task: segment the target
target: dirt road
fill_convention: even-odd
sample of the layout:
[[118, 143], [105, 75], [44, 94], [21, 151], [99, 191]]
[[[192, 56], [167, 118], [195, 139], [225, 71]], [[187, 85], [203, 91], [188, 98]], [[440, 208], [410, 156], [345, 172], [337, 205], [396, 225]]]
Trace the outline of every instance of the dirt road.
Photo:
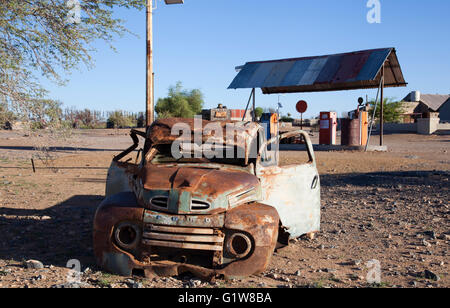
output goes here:
[[[449, 267], [450, 221], [449, 210], [450, 136], [389, 135], [385, 137], [389, 149], [388, 153], [316, 152], [322, 185], [322, 230], [314, 240], [304, 239], [292, 242], [290, 246], [275, 252], [268, 272], [237, 281], [217, 281], [213, 283], [204, 283], [190, 277], [157, 279], [150, 281], [138, 277], [124, 278], [101, 272], [96, 266], [92, 254], [91, 227], [96, 206], [102, 201], [107, 170], [112, 157], [131, 143], [126, 131], [76, 131], [69, 140], [51, 142], [51, 160], [39, 160], [32, 148], [41, 144], [48, 144], [45, 134], [31, 138], [16, 132], [0, 132], [0, 233], [0, 287], [67, 287], [67, 261], [77, 258], [81, 263], [83, 287], [323, 287], [363, 287], [372, 286], [366, 277], [379, 265], [382, 284], [375, 286], [420, 287], [450, 287]], [[281, 158], [285, 165], [302, 160], [299, 152], [282, 152]], [[23, 261], [36, 259], [45, 266], [41, 269], [27, 269]], [[32, 172], [31, 157], [35, 157], [36, 173]]]

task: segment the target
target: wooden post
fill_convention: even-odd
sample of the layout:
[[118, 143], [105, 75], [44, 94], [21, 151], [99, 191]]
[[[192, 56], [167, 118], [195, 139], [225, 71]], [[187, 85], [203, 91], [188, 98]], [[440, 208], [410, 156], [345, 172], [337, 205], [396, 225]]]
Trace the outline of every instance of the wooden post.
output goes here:
[[382, 77], [381, 75], [382, 80], [381, 87], [381, 91], [380, 118], [380, 146], [383, 146], [384, 144], [384, 83], [384, 65], [383, 63], [382, 72]]
[[152, 72], [152, 104], [153, 114], [152, 112], [153, 119], [154, 121], [155, 109], [154, 111], [155, 105], [155, 74], [156, 73]]
[[153, 43], [152, 18], [152, 11], [153, 9], [152, 4], [153, 0], [147, 0], [147, 7], [146, 14], [147, 18], [146, 53], [147, 57], [146, 72], [146, 123], [147, 127], [153, 123], [154, 119], [153, 82], [153, 52], [152, 48]]

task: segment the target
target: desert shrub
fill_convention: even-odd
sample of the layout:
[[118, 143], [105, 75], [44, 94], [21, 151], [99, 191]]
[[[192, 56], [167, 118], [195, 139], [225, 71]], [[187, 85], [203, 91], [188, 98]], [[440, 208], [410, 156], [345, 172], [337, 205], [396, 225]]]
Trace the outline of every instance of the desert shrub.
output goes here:
[[122, 111], [113, 111], [115, 112], [111, 112], [107, 120], [107, 128], [124, 128], [135, 127], [137, 123], [135, 116], [133, 115], [128, 114]]
[[201, 113], [204, 104], [204, 100], [202, 92], [198, 89], [190, 90], [184, 90], [180, 81], [174, 86], [169, 88], [169, 93], [168, 97], [159, 99], [156, 105], [155, 110], [159, 118], [177, 117], [186, 118], [191, 118]]
[[286, 116], [282, 116], [284, 117], [281, 117], [280, 122], [293, 123], [294, 121], [294, 119], [290, 117]]
[[4, 103], [0, 103], [0, 129], [11, 129], [12, 122], [16, 120], [16, 117], [13, 112], [9, 110], [8, 106]]

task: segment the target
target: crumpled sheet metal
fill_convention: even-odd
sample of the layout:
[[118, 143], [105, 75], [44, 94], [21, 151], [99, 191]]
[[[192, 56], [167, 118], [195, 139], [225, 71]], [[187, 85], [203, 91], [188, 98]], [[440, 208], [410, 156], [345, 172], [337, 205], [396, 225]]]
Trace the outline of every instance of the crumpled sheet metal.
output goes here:
[[[174, 141], [179, 140], [181, 134], [177, 129], [185, 127], [189, 129], [191, 134], [192, 139], [185, 141], [188, 142], [195, 142], [194, 135], [201, 136], [200, 142], [205, 143], [212, 140], [218, 143], [226, 145], [238, 146], [244, 148], [247, 146], [247, 142], [254, 139], [258, 131], [261, 127], [258, 123], [250, 122], [243, 122], [221, 121], [216, 122], [198, 119], [172, 118], [159, 120], [153, 123], [147, 132], [147, 139], [151, 141], [152, 145], [167, 144], [172, 144]], [[234, 131], [232, 138], [227, 138], [227, 127]], [[217, 134], [216, 130], [221, 130], [222, 139], [217, 139]], [[176, 132], [176, 134], [172, 134], [172, 132]]]

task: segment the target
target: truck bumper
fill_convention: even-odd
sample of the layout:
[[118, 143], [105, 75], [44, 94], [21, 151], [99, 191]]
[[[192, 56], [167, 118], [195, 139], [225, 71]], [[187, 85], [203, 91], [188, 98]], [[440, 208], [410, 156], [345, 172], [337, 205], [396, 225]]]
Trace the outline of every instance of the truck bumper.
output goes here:
[[[176, 276], [188, 272], [205, 280], [210, 280], [217, 276], [228, 278], [244, 277], [265, 271], [269, 263], [277, 242], [279, 223], [277, 211], [271, 206], [255, 203], [243, 205], [225, 213], [198, 216], [186, 215], [173, 215], [146, 210], [139, 206], [133, 193], [122, 193], [106, 199], [98, 208], [94, 222], [94, 251], [98, 264], [107, 271], [124, 276], [130, 276], [137, 271], [150, 278], [156, 276]], [[133, 238], [126, 236], [122, 242], [119, 230], [123, 226], [132, 228]], [[168, 256], [181, 256], [185, 259], [172, 258]]]

